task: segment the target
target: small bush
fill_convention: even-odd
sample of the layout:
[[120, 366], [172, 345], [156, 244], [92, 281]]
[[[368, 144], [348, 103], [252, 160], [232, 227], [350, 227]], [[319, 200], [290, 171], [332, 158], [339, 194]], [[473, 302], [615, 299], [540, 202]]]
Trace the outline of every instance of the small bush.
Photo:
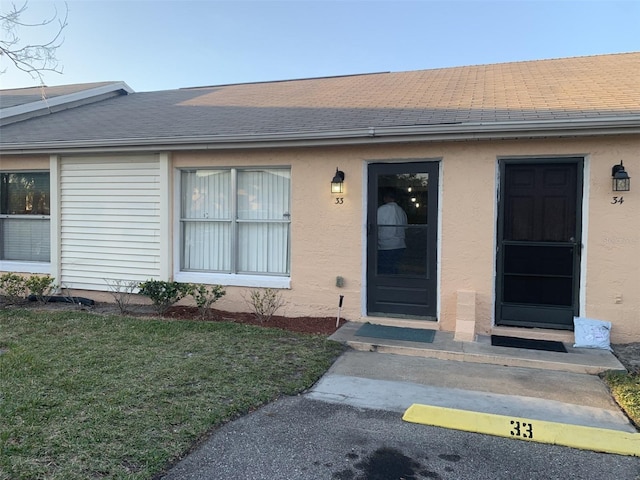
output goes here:
[[159, 314], [164, 314], [171, 306], [190, 293], [192, 285], [188, 284], [171, 281], [163, 281], [150, 279], [139, 284], [139, 291], [138, 293], [149, 298]]
[[54, 283], [55, 279], [48, 275], [39, 276], [35, 275], [26, 279], [25, 284], [26, 288], [29, 290], [30, 294], [34, 296], [39, 303], [47, 303], [57, 288], [57, 287]]
[[215, 285], [210, 287], [200, 284], [196, 285], [190, 284], [189, 293], [193, 298], [199, 310], [201, 318], [205, 318], [212, 305], [219, 299], [226, 294], [226, 292], [221, 285]]
[[286, 304], [280, 292], [271, 288], [267, 288], [263, 290], [259, 290], [255, 289], [250, 291], [248, 295], [245, 299], [252, 308], [257, 319], [261, 322], [269, 321], [274, 314], [282, 307]]
[[5, 297], [7, 302], [17, 304], [25, 302], [27, 297], [27, 292], [26, 281], [24, 277], [20, 275], [12, 273], [6, 273], [0, 276], [0, 294]]
[[124, 314], [130, 311], [129, 305], [130, 306], [134, 291], [138, 288], [140, 282], [134, 281], [114, 280], [104, 279], [108, 286], [110, 292], [121, 314]]

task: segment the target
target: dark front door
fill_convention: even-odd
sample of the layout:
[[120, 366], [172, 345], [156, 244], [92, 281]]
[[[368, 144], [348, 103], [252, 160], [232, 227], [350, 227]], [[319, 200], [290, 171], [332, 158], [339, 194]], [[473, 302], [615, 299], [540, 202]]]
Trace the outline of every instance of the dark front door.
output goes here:
[[436, 314], [437, 195], [438, 177], [438, 164], [434, 162], [417, 162], [413, 163], [369, 164], [368, 179], [367, 300], [367, 314], [400, 317], [416, 317], [435, 320]]
[[503, 161], [501, 165], [501, 184], [499, 204], [498, 232], [496, 324], [500, 325], [565, 329], [573, 329], [573, 317], [578, 314], [581, 217], [582, 159], [561, 159], [530, 162]]

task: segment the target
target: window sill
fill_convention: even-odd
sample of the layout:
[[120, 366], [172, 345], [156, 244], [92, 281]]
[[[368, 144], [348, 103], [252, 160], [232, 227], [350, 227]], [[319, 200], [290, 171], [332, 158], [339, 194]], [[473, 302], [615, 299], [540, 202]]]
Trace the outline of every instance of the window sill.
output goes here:
[[31, 262], [9, 261], [0, 261], [0, 271], [7, 272], [19, 273], [40, 274], [51, 274], [51, 264], [42, 262]]
[[258, 275], [222, 274], [195, 272], [177, 272], [174, 276], [174, 280], [178, 282], [230, 286], [254, 287], [259, 288], [268, 288], [289, 289], [291, 281], [289, 277], [282, 277]]

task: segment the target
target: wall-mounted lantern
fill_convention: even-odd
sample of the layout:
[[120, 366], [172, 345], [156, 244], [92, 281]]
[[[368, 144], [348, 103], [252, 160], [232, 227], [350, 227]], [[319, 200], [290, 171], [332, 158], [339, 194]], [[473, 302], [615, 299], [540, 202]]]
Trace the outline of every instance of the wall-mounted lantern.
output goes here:
[[620, 164], [614, 165], [612, 168], [612, 189], [617, 192], [622, 191], [630, 191], [630, 178], [624, 168], [622, 160], [621, 160]]
[[345, 174], [341, 171], [336, 168], [336, 172], [331, 182], [331, 194], [339, 194], [344, 193], [344, 184]]

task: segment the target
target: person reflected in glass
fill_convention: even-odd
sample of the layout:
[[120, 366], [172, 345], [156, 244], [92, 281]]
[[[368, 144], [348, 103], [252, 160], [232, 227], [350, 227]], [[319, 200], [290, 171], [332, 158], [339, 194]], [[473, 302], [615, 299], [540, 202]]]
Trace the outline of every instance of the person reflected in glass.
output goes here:
[[383, 204], [377, 209], [378, 239], [378, 274], [397, 274], [399, 264], [406, 249], [405, 234], [407, 223], [407, 216], [403, 209], [396, 203], [397, 195], [394, 189], [389, 188], [384, 190], [383, 195]]

